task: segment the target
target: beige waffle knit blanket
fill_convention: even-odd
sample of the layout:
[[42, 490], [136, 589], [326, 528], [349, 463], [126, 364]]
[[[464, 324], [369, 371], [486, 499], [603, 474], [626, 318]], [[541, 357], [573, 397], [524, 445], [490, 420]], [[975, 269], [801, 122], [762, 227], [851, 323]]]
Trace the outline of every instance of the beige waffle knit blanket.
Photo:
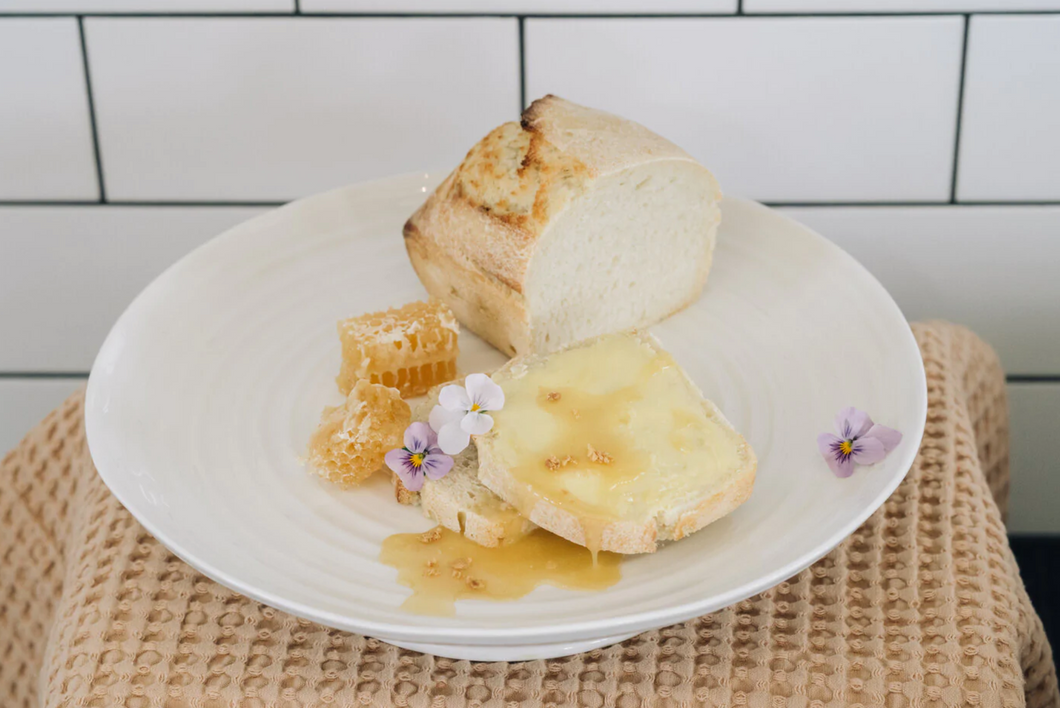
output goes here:
[[81, 395], [74, 396], [36, 428], [2, 463], [0, 498], [0, 706], [263, 707], [382, 705], [415, 706], [523, 706], [550, 704], [593, 706], [710, 705], [758, 708], [824, 708], [828, 706], [905, 706], [1042, 707], [1060, 705], [1051, 654], [1008, 547], [1001, 513], [1007, 491], [1007, 416], [1003, 375], [994, 354], [968, 331], [942, 323], [914, 326], [925, 361], [929, 391], [928, 427], [914, 468], [887, 503], [833, 553], [774, 589], [719, 612], [582, 655], [556, 660], [507, 664], [452, 661], [398, 649], [381, 642], [299, 620], [228, 591], [192, 570], [155, 541], [108, 492], [93, 469], [84, 441]]

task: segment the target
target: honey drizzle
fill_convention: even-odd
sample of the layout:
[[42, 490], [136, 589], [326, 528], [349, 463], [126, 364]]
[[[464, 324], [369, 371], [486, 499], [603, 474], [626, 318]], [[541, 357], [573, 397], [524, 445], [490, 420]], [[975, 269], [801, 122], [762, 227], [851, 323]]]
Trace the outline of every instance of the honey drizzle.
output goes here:
[[462, 535], [441, 527], [437, 527], [426, 534], [394, 534], [383, 541], [380, 561], [398, 570], [398, 581], [414, 591], [400, 607], [412, 613], [445, 616], [455, 615], [455, 601], [463, 599], [506, 601], [521, 598], [543, 583], [572, 590], [601, 590], [616, 584], [620, 578], [621, 555], [604, 552], [595, 557], [584, 548], [539, 528], [511, 544], [495, 548], [479, 546]]
[[507, 395], [504, 409], [495, 413], [494, 449], [498, 463], [510, 472], [509, 500], [522, 515], [595, 551], [611, 546], [610, 534], [636, 533], [649, 526], [656, 509], [678, 505], [739, 465], [739, 436], [708, 415], [700, 396], [669, 354], [628, 335], [611, 335], [583, 348], [566, 351], [512, 372], [498, 381]]
[[[616, 521], [612, 505], [595, 505], [573, 496], [565, 486], [574, 474], [585, 477], [587, 483], [605, 487], [613, 493], [651, 469], [649, 456], [634, 447], [623, 433], [628, 426], [628, 410], [631, 403], [644, 397], [642, 383], [670, 365], [666, 358], [654, 357], [635, 378], [636, 384], [601, 394], [594, 394], [575, 387], [540, 386], [536, 398], [538, 407], [556, 419], [563, 433], [551, 446], [552, 457], [572, 461], [558, 470], [551, 470], [547, 458], [514, 470], [513, 476], [522, 483], [514, 504], [521, 514], [529, 518], [538, 501], [545, 500], [578, 516], [582, 543], [590, 552], [593, 564], [597, 564], [606, 527]], [[594, 450], [609, 459], [606, 463], [590, 460]], [[627, 503], [635, 504], [636, 499], [628, 498]]]

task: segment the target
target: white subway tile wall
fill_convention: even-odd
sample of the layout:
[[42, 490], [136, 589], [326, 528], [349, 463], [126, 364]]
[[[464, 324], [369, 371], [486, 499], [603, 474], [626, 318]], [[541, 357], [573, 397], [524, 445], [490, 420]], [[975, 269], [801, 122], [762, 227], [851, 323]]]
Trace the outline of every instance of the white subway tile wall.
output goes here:
[[481, 135], [515, 114], [519, 101], [518, 21], [510, 18], [470, 18], [416, 19], [234, 18], [178, 19], [93, 18], [85, 21], [107, 196], [120, 200], [286, 200], [383, 175], [455, 164]]
[[74, 18], [19, 18], [0, 21], [0, 199], [96, 200], [99, 196], [78, 23]]
[[0, 0], [0, 12], [67, 13], [178, 13], [206, 12], [211, 13], [234, 12], [293, 12], [295, 8], [295, 0]]
[[749, 13], [925, 13], [948, 12], [1011, 12], [1060, 9], [1060, 0], [743, 0], [743, 11]]
[[964, 20], [958, 17], [909, 18], [533, 19], [526, 20], [527, 97], [551, 93], [628, 116], [666, 135], [714, 170], [726, 192], [773, 202], [830, 201], [937, 201], [949, 199]]
[[262, 208], [197, 207], [193, 208], [110, 207], [50, 207], [0, 206], [0, 333], [0, 372], [87, 372], [110, 327], [135, 296], [157, 275], [192, 249], [230, 227], [262, 212]]
[[428, 13], [441, 11], [453, 13], [572, 14], [595, 13], [669, 14], [684, 13], [709, 13], [732, 14], [737, 11], [738, 0], [655, 0], [648, 5], [642, 0], [447, 0], [442, 11], [437, 0], [301, 0], [301, 10], [306, 13], [323, 12], [354, 12], [377, 13], [414, 12]]
[[276, 203], [355, 181], [411, 170], [451, 168], [490, 127], [515, 118], [521, 105], [548, 91], [625, 114], [674, 139], [716, 171], [725, 191], [774, 203], [846, 248], [886, 285], [910, 319], [944, 318], [970, 325], [996, 347], [1010, 376], [1013, 435], [1012, 530], [1059, 533], [1057, 470], [1060, 404], [1060, 179], [1060, 0], [386, 0], [0, 0], [0, 332], [0, 454], [81, 381], [112, 321], [151, 278], [197, 244]]
[[963, 119], [957, 185], [958, 199], [966, 200], [1060, 200], [1060, 35], [1060, 15], [1027, 15], [1023, 16], [980, 16], [972, 18], [969, 33]]
[[965, 324], [989, 342], [999, 354], [1007, 372], [1021, 376], [1060, 371], [1060, 206], [915, 207], [786, 208], [782, 211], [834, 241], [863, 264], [887, 288], [909, 320], [944, 319]]

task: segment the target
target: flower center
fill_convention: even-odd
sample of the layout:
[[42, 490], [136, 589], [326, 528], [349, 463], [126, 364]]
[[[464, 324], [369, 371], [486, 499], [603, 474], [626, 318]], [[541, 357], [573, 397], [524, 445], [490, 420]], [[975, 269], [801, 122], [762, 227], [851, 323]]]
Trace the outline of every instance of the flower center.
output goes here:
[[421, 452], [422, 453], [417, 453], [411, 454], [409, 458], [410, 462], [413, 466], [417, 468], [421, 467], [424, 461], [426, 454]]
[[470, 409], [471, 412], [475, 412], [480, 410], [481, 406], [477, 403], [473, 403]]
[[844, 440], [840, 443], [839, 448], [842, 453], [848, 455], [852, 453], [853, 445], [853, 441], [848, 439], [849, 440]]

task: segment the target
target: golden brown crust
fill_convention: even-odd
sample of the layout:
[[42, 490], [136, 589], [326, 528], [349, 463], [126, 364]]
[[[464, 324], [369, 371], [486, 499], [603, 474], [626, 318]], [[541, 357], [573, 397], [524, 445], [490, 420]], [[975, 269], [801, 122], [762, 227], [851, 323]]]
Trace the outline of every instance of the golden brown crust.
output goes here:
[[[473, 146], [460, 166], [449, 175], [407, 222], [403, 231], [411, 259], [429, 293], [447, 303], [463, 324], [497, 348], [510, 354], [530, 352], [533, 345], [530, 318], [522, 300], [532, 259], [542, 236], [574, 200], [589, 191], [600, 177], [646, 163], [668, 160], [695, 161], [673, 144], [636, 123], [549, 95], [530, 104], [519, 121], [502, 124]], [[460, 303], [453, 290], [468, 291], [467, 303]], [[714, 199], [721, 198], [712, 177], [704, 170], [713, 184]], [[431, 268], [428, 259], [437, 259], [438, 267]]]
[[537, 125], [542, 118], [544, 112], [553, 102], [565, 100], [551, 94], [546, 95], [534, 101], [526, 107], [521, 115], [520, 123], [522, 128], [527, 131], [532, 131], [537, 130]]
[[406, 225], [404, 231], [405, 243], [411, 264], [427, 290], [447, 303], [458, 319], [477, 335], [510, 356], [529, 349], [527, 314], [522, 295], [478, 269], [456, 260], [445, 250], [423, 235], [416, 225], [414, 216]]
[[[584, 191], [588, 180], [593, 174], [584, 163], [570, 155], [559, 151], [540, 131], [525, 127], [528, 122], [518, 123], [505, 123], [492, 131], [470, 150], [463, 163], [458, 167], [446, 198], [455, 201], [464, 201], [510, 227], [513, 236], [527, 240], [535, 240], [553, 215], [564, 208], [571, 198]], [[521, 284], [516, 283], [512, 285], [518, 290]]]
[[392, 480], [394, 487], [396, 501], [400, 504], [414, 506], [420, 503], [419, 494], [406, 488], [403, 483], [397, 475], [392, 472]]

